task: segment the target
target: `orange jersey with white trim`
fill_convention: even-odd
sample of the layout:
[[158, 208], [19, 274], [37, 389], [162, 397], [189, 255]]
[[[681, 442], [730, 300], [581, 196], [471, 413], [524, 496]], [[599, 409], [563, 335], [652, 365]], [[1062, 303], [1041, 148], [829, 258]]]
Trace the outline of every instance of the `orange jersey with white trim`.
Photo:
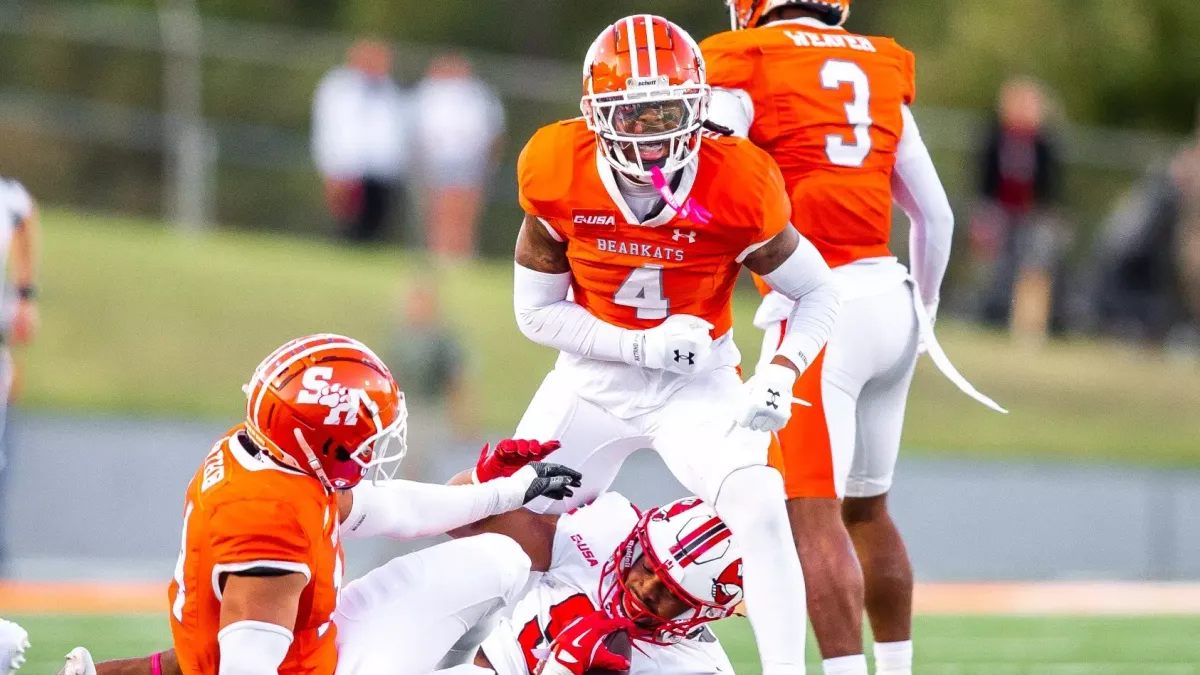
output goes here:
[[619, 193], [614, 173], [598, 154], [595, 136], [580, 118], [549, 125], [536, 132], [520, 155], [518, 170], [520, 203], [527, 213], [540, 219], [558, 240], [565, 241], [572, 275], [573, 300], [603, 321], [629, 330], [655, 327], [671, 314], [690, 314], [711, 322], [713, 338], [726, 334], [732, 326], [731, 296], [743, 256], [753, 247], [771, 239], [789, 224], [790, 206], [779, 169], [767, 154], [746, 140], [708, 134], [702, 141], [695, 168], [678, 171], [674, 194], [677, 206], [698, 205], [711, 214], [708, 222], [697, 222], [704, 217], [684, 219], [669, 205], [639, 225]]
[[300, 599], [293, 642], [279, 670], [280, 675], [331, 675], [336, 670], [335, 629], [330, 620], [336, 606], [343, 566], [337, 495], [327, 494], [315, 478], [282, 468], [264, 457], [251, 455], [238, 439], [241, 429], [239, 425], [213, 446], [188, 488], [184, 511], [182, 548], [168, 592], [174, 646], [184, 675], [216, 675], [219, 668], [218, 632], [220, 625], [222, 574], [257, 567], [269, 567], [303, 573], [310, 580]]
[[832, 268], [865, 258], [889, 256], [892, 200], [891, 179], [897, 146], [903, 130], [901, 106], [913, 102], [915, 95], [914, 55], [889, 38], [854, 35], [842, 29], [792, 21], [714, 35], [701, 43], [711, 86], [745, 91], [754, 103], [754, 117], [748, 137], [773, 157], [782, 170], [791, 197], [793, 225], [817, 247]]

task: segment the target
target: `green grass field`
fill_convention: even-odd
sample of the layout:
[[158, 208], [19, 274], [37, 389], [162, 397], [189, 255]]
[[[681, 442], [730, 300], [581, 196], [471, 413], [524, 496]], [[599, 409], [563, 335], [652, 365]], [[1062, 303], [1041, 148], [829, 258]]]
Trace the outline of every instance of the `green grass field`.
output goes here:
[[[1200, 675], [1200, 618], [1059, 618], [926, 616], [917, 619], [915, 674], [933, 675]], [[98, 659], [144, 655], [169, 645], [169, 631], [164, 617], [144, 615], [71, 617], [71, 616], [11, 616], [30, 631], [33, 645], [24, 673], [54, 673], [61, 665], [61, 656], [78, 644], [87, 645]], [[755, 675], [760, 671], [747, 623], [738, 619], [717, 625], [738, 675]], [[819, 673], [819, 660], [809, 638], [810, 672]]]
[[[531, 394], [552, 363], [554, 354], [520, 336], [511, 313], [511, 264], [498, 262], [433, 271], [399, 250], [353, 250], [288, 237], [221, 232], [188, 238], [156, 224], [54, 211], [45, 214], [43, 333], [26, 355], [29, 365], [24, 404], [39, 410], [215, 417], [236, 421], [241, 403], [239, 389], [259, 359], [284, 340], [309, 332], [334, 331], [353, 335], [380, 348], [397, 334], [396, 319], [404, 286], [417, 276], [431, 277], [442, 289], [450, 322], [461, 332], [474, 357], [483, 427], [500, 432], [513, 428]], [[1012, 409], [1011, 416], [995, 415], [959, 393], [923, 360], [910, 399], [905, 444], [922, 452], [1117, 460], [1176, 465], [1200, 464], [1200, 372], [1195, 365], [1171, 363], [1157, 355], [1104, 343], [1058, 343], [1036, 352], [1016, 348], [1004, 337], [943, 320], [938, 334], [957, 365], [978, 387]], [[748, 362], [757, 355], [759, 338], [749, 321], [757, 298], [748, 291], [737, 300], [738, 338]]]

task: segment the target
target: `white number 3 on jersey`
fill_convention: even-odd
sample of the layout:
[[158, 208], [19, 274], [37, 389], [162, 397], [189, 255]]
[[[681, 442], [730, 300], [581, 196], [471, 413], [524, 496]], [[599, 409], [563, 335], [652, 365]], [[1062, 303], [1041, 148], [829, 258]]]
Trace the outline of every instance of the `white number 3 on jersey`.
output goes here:
[[853, 128], [854, 142], [849, 144], [843, 135], [837, 134], [826, 135], [826, 154], [831, 163], [839, 166], [854, 167], [861, 167], [872, 149], [872, 142], [870, 131], [873, 121], [870, 114], [870, 87], [868, 77], [859, 65], [849, 61], [829, 60], [823, 66], [820, 73], [823, 89], [838, 90], [845, 84], [851, 84], [853, 91], [853, 100], [845, 105], [847, 121]]

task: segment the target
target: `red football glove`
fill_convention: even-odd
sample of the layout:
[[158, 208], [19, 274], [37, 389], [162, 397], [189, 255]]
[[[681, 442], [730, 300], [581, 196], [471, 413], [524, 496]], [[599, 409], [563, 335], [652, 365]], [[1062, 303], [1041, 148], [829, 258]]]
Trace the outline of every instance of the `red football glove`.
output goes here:
[[498, 478], [509, 476], [530, 463], [541, 461], [548, 455], [561, 447], [560, 441], [550, 441], [543, 443], [533, 440], [504, 439], [497, 444], [495, 450], [489, 453], [489, 444], [484, 445], [473, 474], [473, 478], [478, 484]]
[[550, 655], [540, 665], [540, 675], [580, 675], [592, 669], [619, 671], [628, 671], [630, 667], [629, 659], [611, 652], [604, 643], [606, 637], [615, 632], [632, 628], [633, 624], [628, 618], [611, 618], [601, 610], [578, 618], [568, 625], [557, 635], [550, 648]]

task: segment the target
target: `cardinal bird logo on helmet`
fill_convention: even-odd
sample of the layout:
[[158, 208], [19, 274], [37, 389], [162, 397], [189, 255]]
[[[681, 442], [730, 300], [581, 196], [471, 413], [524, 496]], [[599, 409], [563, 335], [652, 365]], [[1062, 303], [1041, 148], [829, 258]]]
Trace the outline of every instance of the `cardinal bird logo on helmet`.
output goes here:
[[742, 560], [737, 560], [732, 562], [713, 581], [713, 603], [727, 606], [739, 602], [742, 598]]
[[727, 566], [713, 582], [712, 595], [715, 603], [727, 607], [741, 600], [742, 592], [742, 560], [738, 559]]

